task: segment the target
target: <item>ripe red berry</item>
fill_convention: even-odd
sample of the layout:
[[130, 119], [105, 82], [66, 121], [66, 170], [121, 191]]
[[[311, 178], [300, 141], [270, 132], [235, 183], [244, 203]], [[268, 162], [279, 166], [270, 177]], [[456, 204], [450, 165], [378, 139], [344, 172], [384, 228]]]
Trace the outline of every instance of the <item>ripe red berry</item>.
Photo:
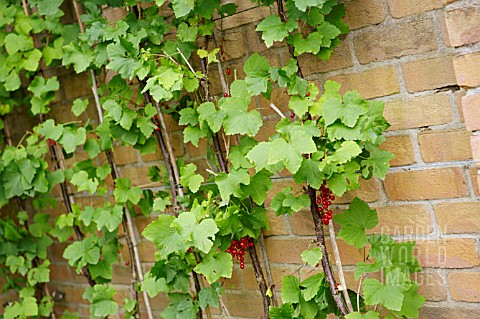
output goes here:
[[224, 93], [224, 96], [225, 98], [230, 96], [229, 95], [228, 93]]
[[228, 67], [226, 70], [226, 75], [230, 75], [231, 73], [231, 71]]
[[290, 115], [291, 118], [293, 119], [295, 117], [295, 113], [292, 112]]
[[338, 288], [339, 287], [339, 283], [335, 283], [335, 288]]
[[243, 269], [245, 268], [245, 266], [244, 262], [240, 262], [240, 268]]
[[73, 236], [70, 236], [69, 239], [71, 241], [73, 241], [74, 237], [73, 239]]
[[119, 250], [117, 250], [117, 254], [120, 254], [122, 252]]
[[310, 92], [307, 92], [306, 95], [306, 97], [309, 97], [310, 96]]
[[129, 264], [129, 261], [126, 261], [125, 264], [127, 266], [129, 266], [130, 262]]

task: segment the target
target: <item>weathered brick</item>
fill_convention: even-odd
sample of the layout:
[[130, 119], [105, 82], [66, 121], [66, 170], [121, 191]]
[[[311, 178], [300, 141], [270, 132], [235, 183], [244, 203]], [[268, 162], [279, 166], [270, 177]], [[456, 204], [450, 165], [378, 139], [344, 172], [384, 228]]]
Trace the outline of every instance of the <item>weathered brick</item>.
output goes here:
[[398, 136], [389, 136], [386, 141], [380, 147], [381, 149], [390, 151], [396, 156], [390, 163], [391, 167], [398, 166], [409, 165], [416, 162], [411, 137], [408, 135], [400, 135]]
[[470, 138], [472, 154], [473, 159], [478, 160], [480, 160], [480, 135], [472, 135]]
[[467, 196], [468, 191], [461, 168], [443, 168], [441, 169], [434, 169], [407, 171], [393, 172], [387, 175], [384, 182], [386, 192], [389, 199], [394, 200], [421, 200], [430, 199], [453, 198]]
[[392, 17], [396, 18], [400, 18], [406, 16], [414, 15], [423, 12], [425, 12], [441, 8], [457, 0], [427, 0], [429, 1], [421, 0], [388, 0], [388, 4]]
[[119, 145], [114, 147], [114, 151], [113, 152], [115, 161], [117, 165], [123, 165], [135, 163], [139, 160], [138, 159], [137, 150], [130, 146], [125, 146]]
[[255, 291], [244, 291], [240, 292], [226, 291], [222, 296], [223, 301], [225, 302], [226, 306], [229, 311], [231, 316], [235, 318], [241, 317], [252, 318], [257, 318], [261, 317], [262, 313], [262, 301], [261, 297], [259, 293]]
[[[174, 133], [169, 133], [169, 137], [170, 137], [174, 156], [177, 158], [183, 156], [185, 153], [183, 139], [183, 134], [179, 134], [178, 132], [172, 132]], [[143, 161], [148, 162], [162, 160], [164, 159], [157, 142], [156, 144], [156, 152], [152, 154], [143, 155], [142, 157]]]
[[456, 79], [453, 64], [453, 60], [452, 56], [443, 56], [445, 57], [433, 58], [424, 60], [408, 62], [403, 64], [402, 67], [403, 74], [406, 87], [409, 92], [416, 92], [445, 87], [456, 84]]
[[470, 137], [471, 133], [469, 131], [461, 130], [450, 130], [448, 131], [427, 131], [423, 132], [418, 135], [418, 140], [422, 157], [425, 162], [435, 162], [454, 161], [467, 160], [472, 158], [472, 153], [470, 143]]
[[349, 26], [352, 30], [361, 28], [370, 25], [378, 24], [385, 20], [386, 14], [383, 3], [381, 1], [371, 0], [355, 0], [351, 1], [345, 1], [346, 12], [345, 21]]
[[470, 6], [468, 7], [460, 8], [446, 12], [446, 21], [451, 46], [460, 46], [480, 42], [480, 7], [476, 6]]
[[468, 268], [478, 266], [480, 263], [480, 259], [476, 250], [476, 243], [474, 239], [462, 238], [443, 238], [436, 240], [424, 240], [416, 242], [415, 254], [419, 260], [422, 267], [437, 268]]
[[480, 302], [480, 272], [476, 271], [477, 272], [455, 272], [449, 273], [448, 278], [450, 290], [453, 299], [457, 301], [474, 302]]
[[430, 234], [433, 230], [433, 225], [426, 205], [403, 205], [401, 206], [392, 206], [376, 207], [377, 213], [378, 213], [379, 223], [375, 228], [371, 230], [372, 233], [397, 235], [402, 234]]
[[270, 230], [265, 230], [264, 233], [265, 236], [288, 235], [288, 231], [285, 223], [284, 216], [276, 216], [275, 212], [271, 210], [270, 209], [267, 213], [268, 221], [269, 219]]
[[66, 99], [72, 101], [76, 98], [88, 96], [92, 94], [91, 88], [89, 80], [89, 73], [85, 72], [80, 74], [71, 74], [60, 77], [59, 80], [60, 84], [64, 91]]
[[390, 59], [408, 55], [421, 53], [433, 50], [437, 48], [434, 31], [433, 21], [429, 19], [424, 19], [401, 24], [397, 24], [376, 29], [369, 32], [357, 35], [354, 40], [355, 51], [359, 60], [363, 64]]
[[285, 113], [289, 111], [288, 105], [289, 99], [288, 93], [286, 88], [273, 88], [272, 91], [270, 100], [267, 100], [265, 97], [261, 96], [258, 97], [262, 115], [266, 116], [270, 115], [277, 114], [270, 106], [270, 103], [273, 103], [281, 112]]
[[246, 34], [247, 44], [249, 48], [252, 52], [262, 52], [266, 50], [267, 48], [265, 44], [265, 43], [261, 37], [262, 33], [255, 30], [257, 26], [256, 22], [245, 26], [245, 30]]
[[130, 179], [132, 187], [133, 186], [142, 186], [147, 185], [150, 187], [160, 186], [160, 182], [151, 182], [148, 175], [148, 171], [149, 167], [147, 166], [134, 167], [130, 166], [126, 166], [121, 168], [122, 176], [126, 178]]
[[370, 70], [360, 73], [335, 76], [330, 79], [342, 84], [341, 92], [355, 90], [359, 92], [363, 97], [368, 99], [377, 97], [386, 96], [397, 93], [400, 91], [396, 76], [395, 68], [390, 67], [383, 67]]
[[458, 85], [465, 87], [475, 87], [480, 86], [480, 52], [476, 52], [478, 53], [474, 53], [457, 56], [454, 59], [454, 67]]
[[217, 20], [217, 27], [221, 30], [226, 30], [230, 29], [253, 22], [260, 20], [271, 14], [270, 13], [270, 9], [267, 7], [258, 7], [258, 8], [245, 11]]
[[456, 203], [443, 203], [435, 205], [434, 209], [438, 225], [441, 232], [445, 234], [458, 233], [480, 233], [480, 202], [460, 202]]
[[[144, 262], [155, 262], [155, 253], [157, 250], [154, 244], [148, 241], [143, 241], [139, 243], [138, 244], [138, 248], [140, 256], [140, 259]], [[122, 255], [127, 256], [128, 256], [128, 252], [126, 255], [122, 253]]]
[[419, 286], [419, 293], [424, 296], [427, 300], [432, 301], [441, 301], [447, 299], [447, 294], [445, 285], [444, 280], [439, 274], [432, 270], [429, 269], [422, 272], [413, 274], [412, 276], [414, 280], [418, 282]]
[[360, 188], [356, 190], [347, 192], [342, 196], [335, 199], [334, 202], [335, 204], [346, 203], [350, 203], [356, 196], [367, 202], [372, 202], [376, 201], [380, 199], [380, 188], [379, 181], [374, 178], [367, 180], [361, 179], [359, 180]]
[[431, 95], [407, 99], [397, 100], [385, 103], [385, 117], [391, 125], [390, 130], [398, 130], [414, 128], [428, 126], [445, 124], [450, 122], [452, 118], [450, 103], [448, 95], [444, 94], [434, 94], [436, 95]]
[[467, 130], [471, 131], [480, 130], [480, 94], [474, 94], [476, 95], [464, 96], [462, 99], [462, 107], [466, 126]]
[[223, 33], [222, 41], [221, 44], [223, 48], [224, 56], [227, 59], [236, 59], [241, 57], [245, 55], [246, 51], [243, 33], [242, 34], [241, 30], [233, 29], [234, 30], [229, 30]]
[[349, 46], [348, 41], [342, 39], [339, 46], [333, 50], [331, 57], [328, 61], [320, 60], [316, 55], [306, 54], [299, 56], [299, 64], [302, 69], [304, 76], [332, 71], [347, 68], [353, 65], [350, 47]]
[[480, 308], [475, 306], [471, 307], [465, 306], [436, 306], [428, 305], [420, 308], [420, 315], [419, 319], [449, 319], [453, 318], [458, 319], [469, 319], [476, 318], [480, 317]]
[[65, 282], [72, 281], [73, 277], [71, 273], [71, 268], [68, 264], [64, 263], [52, 263], [50, 266], [50, 280], [52, 281]]
[[465, 121], [464, 116], [462, 104], [462, 98], [466, 95], [466, 91], [462, 89], [455, 91], [455, 97], [456, 107], [460, 118], [460, 122], [464, 122]]

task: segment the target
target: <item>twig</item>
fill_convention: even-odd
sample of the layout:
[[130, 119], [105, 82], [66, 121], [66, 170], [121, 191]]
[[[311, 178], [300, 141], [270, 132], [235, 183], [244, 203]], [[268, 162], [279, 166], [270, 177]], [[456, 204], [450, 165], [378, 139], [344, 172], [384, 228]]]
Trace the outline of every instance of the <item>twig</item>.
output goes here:
[[329, 228], [330, 239], [331, 241], [333, 253], [335, 261], [337, 267], [339, 280], [342, 287], [342, 292], [348, 308], [350, 312], [354, 312], [353, 307], [349, 296], [348, 291], [345, 280], [340, 254], [337, 243], [336, 242], [336, 237], [334, 227], [332, 222], [329, 222], [328, 228]]
[[186, 58], [182, 51], [178, 48], [177, 49], [177, 50], [180, 54], [182, 58], [183, 58], [191, 72], [194, 74], [196, 74], [195, 71], [189, 62]]
[[277, 106], [274, 105], [276, 104], [270, 103], [270, 107], [282, 118], [286, 118], [286, 116], [279, 110]]
[[360, 278], [359, 281], [359, 283], [357, 293], [357, 311], [360, 312], [360, 296], [361, 286], [362, 282], [366, 275], [366, 273], [363, 273]]
[[272, 293], [272, 297], [271, 298], [273, 306], [278, 307], [278, 301], [276, 297], [275, 285], [273, 283], [273, 278], [268, 258], [268, 256], [266, 248], [264, 241], [264, 237], [263, 233], [261, 233], [258, 239], [258, 245], [260, 248], [261, 253], [264, 265], [265, 265], [265, 271], [267, 279], [268, 285]]

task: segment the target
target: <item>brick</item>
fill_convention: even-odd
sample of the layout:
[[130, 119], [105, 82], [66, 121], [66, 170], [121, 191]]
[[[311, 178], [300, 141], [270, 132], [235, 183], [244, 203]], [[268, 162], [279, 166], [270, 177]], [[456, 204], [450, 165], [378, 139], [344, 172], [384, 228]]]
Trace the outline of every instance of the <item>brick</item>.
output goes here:
[[360, 63], [363, 64], [385, 60], [398, 57], [426, 52], [436, 49], [437, 46], [435, 38], [433, 21], [429, 19], [424, 19], [401, 24], [397, 24], [383, 27], [355, 36], [354, 41], [355, 51]]
[[456, 79], [453, 64], [453, 60], [452, 56], [445, 56], [443, 57], [435, 58], [404, 63], [402, 66], [403, 75], [407, 90], [410, 92], [416, 92], [440, 88], [453, 85], [456, 85]]
[[480, 318], [480, 308], [477, 306], [470, 307], [457, 305], [455, 306], [435, 306], [430, 305], [420, 308], [420, 315], [419, 319], [449, 319], [453, 318], [458, 319], [465, 319]]
[[[140, 259], [144, 262], [155, 262], [155, 253], [157, 250], [154, 244], [148, 241], [143, 241], [139, 243], [138, 244], [138, 248], [140, 256]], [[126, 255], [122, 253], [122, 255], [127, 256], [128, 256], [128, 252]]]
[[416, 235], [414, 234], [430, 234], [433, 230], [433, 225], [426, 205], [404, 205], [400, 206], [392, 206], [376, 207], [379, 220], [379, 224], [369, 232], [380, 234], [389, 234], [393, 235], [406, 234]]
[[470, 137], [471, 148], [472, 152], [472, 156], [474, 160], [480, 160], [480, 135], [474, 135]]
[[247, 25], [245, 28], [247, 42], [248, 48], [249, 46], [250, 51], [259, 53], [264, 51], [267, 50], [265, 43], [261, 37], [262, 33], [255, 30], [257, 26], [256, 22], [251, 24]]
[[420, 13], [430, 11], [441, 8], [457, 0], [427, 0], [429, 1], [421, 0], [388, 0], [388, 4], [392, 17], [396, 18], [400, 18], [406, 16], [414, 15]]
[[341, 39], [340, 45], [334, 49], [332, 53], [331, 58], [327, 61], [320, 60], [317, 56], [309, 54], [304, 54], [299, 57], [299, 64], [302, 69], [304, 76], [321, 73], [348, 68], [353, 65], [352, 57], [350, 47], [348, 41]]
[[471, 133], [469, 131], [461, 130], [450, 130], [448, 131], [427, 131], [423, 132], [418, 135], [418, 140], [422, 157], [425, 162], [434, 162], [457, 161], [472, 159], [472, 153], [470, 143], [470, 137]]
[[460, 118], [460, 122], [465, 122], [462, 104], [462, 98], [466, 95], [466, 91], [462, 89], [455, 91], [455, 100], [458, 113]]
[[462, 99], [462, 107], [464, 115], [465, 123], [467, 130], [472, 131], [480, 130], [480, 94], [474, 94], [476, 95], [464, 96]]
[[223, 33], [221, 45], [223, 46], [224, 56], [227, 59], [236, 59], [241, 57], [245, 55], [246, 51], [245, 44], [245, 39], [242, 32], [237, 29], [232, 29], [234, 30], [229, 30]]
[[379, 68], [373, 69], [360, 73], [335, 76], [330, 79], [339, 82], [342, 86], [341, 90], [342, 94], [346, 91], [357, 90], [364, 98], [368, 99], [377, 97], [386, 96], [400, 92], [400, 89], [397, 80], [395, 68], [390, 67]]
[[225, 302], [226, 306], [229, 311], [231, 316], [235, 318], [241, 317], [252, 318], [260, 318], [262, 315], [262, 301], [261, 297], [259, 293], [254, 291], [246, 291], [238, 292], [226, 291], [222, 296], [223, 301]]
[[454, 67], [458, 85], [465, 87], [475, 87], [480, 86], [480, 52], [475, 53], [467, 54], [463, 55], [454, 57]]
[[468, 192], [461, 168], [448, 168], [421, 170], [393, 172], [387, 175], [384, 182], [386, 192], [389, 199], [394, 200], [419, 200], [434, 199], [464, 197], [468, 195]]
[[52, 263], [50, 266], [50, 280], [53, 281], [63, 282], [72, 281], [73, 277], [71, 273], [71, 268], [68, 264], [60, 263]]
[[418, 282], [419, 286], [419, 293], [424, 296], [427, 300], [432, 301], [439, 301], [446, 300], [447, 298], [446, 286], [442, 277], [437, 273], [430, 269], [427, 269], [420, 273], [416, 273], [411, 276]]
[[72, 101], [76, 98], [81, 97], [88, 96], [92, 94], [91, 88], [89, 80], [89, 72], [85, 72], [80, 74], [70, 74], [59, 78], [60, 86], [64, 89], [66, 99]]
[[272, 91], [270, 100], [267, 100], [265, 97], [261, 96], [258, 97], [261, 111], [262, 115], [266, 116], [271, 115], [278, 114], [270, 107], [270, 103], [272, 103], [282, 112], [286, 114], [290, 112], [288, 107], [289, 97], [287, 91], [287, 89], [283, 88], [273, 88]]
[[449, 96], [446, 94], [434, 94], [436, 95], [431, 95], [407, 99], [397, 100], [385, 103], [385, 109], [384, 116], [392, 126], [388, 130], [399, 130], [422, 127], [445, 124], [452, 121], [452, 117]]
[[414, 152], [412, 141], [410, 135], [401, 135], [397, 136], [389, 136], [385, 142], [380, 146], [381, 149], [390, 151], [396, 156], [390, 163], [391, 167], [398, 166], [409, 165], [416, 162]]
[[438, 225], [442, 233], [447, 234], [476, 233], [480, 233], [480, 202], [460, 202], [456, 203], [443, 203], [435, 205], [434, 209]]
[[288, 235], [288, 231], [285, 222], [285, 216], [276, 216], [275, 212], [271, 210], [269, 210], [268, 212], [267, 210], [267, 215], [270, 227], [270, 230], [265, 230], [264, 233], [265, 236]]
[[132, 279], [131, 278], [132, 274], [130, 266], [126, 266], [125, 263], [116, 263], [112, 265], [112, 283], [117, 284], [130, 284]]
[[476, 243], [474, 239], [462, 238], [442, 238], [444, 239], [432, 240], [424, 240], [416, 242], [415, 253], [422, 267], [437, 268], [468, 268], [478, 266], [480, 263], [480, 259], [476, 250]]
[[[183, 156], [185, 153], [183, 139], [183, 134], [180, 134], [176, 132], [174, 133], [169, 133], [173, 150], [173, 153], [176, 158]], [[146, 162], [150, 162], [154, 161], [163, 160], [163, 154], [160, 150], [160, 148], [157, 142], [156, 148], [156, 152], [153, 154], [142, 155], [142, 160]]]
[[476, 271], [477, 272], [455, 272], [449, 273], [448, 278], [450, 290], [453, 299], [457, 301], [474, 302], [480, 302], [480, 272]]
[[354, 0], [352, 1], [347, 1], [345, 4], [346, 13], [345, 20], [346, 24], [353, 30], [361, 28], [370, 25], [378, 24], [385, 20], [386, 14], [383, 3], [381, 1], [369, 0]]
[[380, 199], [380, 185], [378, 180], [374, 178], [367, 180], [360, 178], [359, 182], [360, 188], [356, 190], [347, 192], [342, 196], [335, 199], [334, 202], [336, 204], [346, 203], [350, 203], [356, 196], [367, 202], [374, 202]]
[[284, 179], [286, 180], [274, 181], [273, 185], [273, 189], [267, 192], [267, 196], [264, 205], [266, 206], [264, 207], [269, 207], [272, 199], [277, 193], [281, 192], [284, 187], [291, 187], [293, 193], [297, 193], [301, 192], [301, 185], [297, 184], [292, 180], [294, 179]]
[[161, 184], [158, 182], [151, 182], [148, 175], [148, 170], [149, 166], [134, 167], [130, 166], [126, 166], [122, 168], [121, 167], [122, 177], [124, 177], [130, 179], [132, 187], [133, 186], [140, 186], [147, 185], [150, 187], [158, 186]]
[[226, 30], [234, 28], [253, 22], [258, 21], [264, 18], [270, 14], [270, 7], [260, 7], [255, 9], [249, 10], [242, 12], [217, 20], [217, 27], [221, 30]]
[[453, 46], [460, 46], [480, 42], [480, 30], [479, 26], [480, 22], [480, 7], [476, 6], [472, 6], [468, 7], [462, 8], [446, 12], [446, 21], [450, 43]]
[[125, 146], [119, 145], [114, 147], [114, 151], [113, 152], [116, 164], [119, 165], [123, 165], [135, 163], [138, 161], [137, 150], [130, 146]]

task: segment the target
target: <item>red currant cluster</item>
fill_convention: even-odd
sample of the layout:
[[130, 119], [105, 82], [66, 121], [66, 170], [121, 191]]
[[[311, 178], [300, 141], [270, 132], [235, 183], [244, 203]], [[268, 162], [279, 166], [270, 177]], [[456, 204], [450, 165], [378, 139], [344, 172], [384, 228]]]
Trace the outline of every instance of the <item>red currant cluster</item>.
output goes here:
[[155, 129], [156, 131], [160, 131], [160, 123], [158, 117], [158, 115], [154, 115], [153, 117], [153, 121], [154, 123], [157, 127]]
[[335, 198], [335, 197], [332, 192], [326, 185], [325, 180], [324, 182], [320, 189], [320, 195], [317, 196], [318, 212], [322, 214], [322, 221], [324, 225], [328, 225], [330, 221], [331, 220], [332, 220], [333, 213], [329, 208]]
[[250, 247], [253, 247], [254, 245], [253, 239], [249, 236], [245, 236], [247, 237], [244, 237], [239, 240], [232, 240], [230, 246], [226, 251], [226, 252], [231, 254], [233, 256], [231, 257], [236, 257], [240, 262], [240, 268], [243, 269], [245, 268], [244, 260], [245, 250]]
[[47, 139], [47, 144], [52, 146], [57, 144], [57, 142], [56, 141], [51, 139]]

